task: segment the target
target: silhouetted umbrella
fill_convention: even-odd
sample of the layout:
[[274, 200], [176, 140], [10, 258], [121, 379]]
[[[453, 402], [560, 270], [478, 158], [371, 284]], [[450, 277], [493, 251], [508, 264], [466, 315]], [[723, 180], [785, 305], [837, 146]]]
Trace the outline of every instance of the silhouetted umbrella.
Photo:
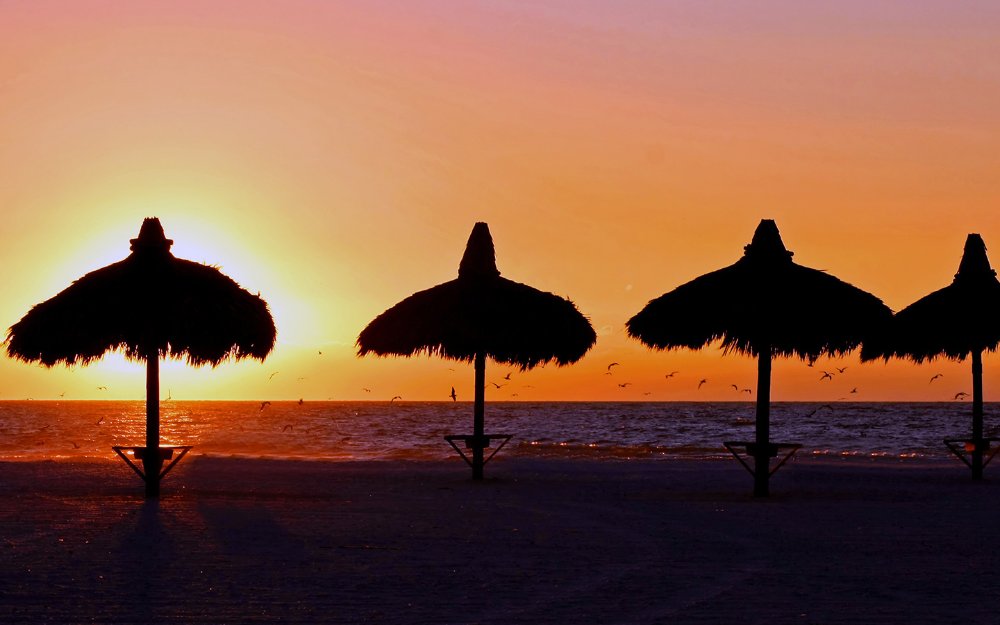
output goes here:
[[516, 366], [523, 370], [552, 361], [562, 366], [581, 358], [595, 342], [596, 336], [589, 322], [569, 300], [501, 277], [496, 265], [493, 241], [486, 223], [477, 223], [473, 229], [459, 267], [458, 278], [412, 295], [375, 318], [359, 335], [357, 343], [359, 357], [370, 353], [382, 356], [408, 356], [424, 353], [460, 361], [475, 362], [474, 436], [469, 445], [473, 450], [473, 479], [482, 479], [483, 449], [488, 442], [484, 437], [485, 358]]
[[128, 359], [147, 362], [147, 413], [146, 450], [143, 454], [147, 495], [157, 495], [159, 470], [162, 460], [159, 450], [159, 396], [158, 365], [160, 357], [186, 358], [190, 365], [216, 365], [229, 358], [240, 359], [248, 357], [263, 360], [274, 346], [276, 330], [266, 303], [214, 268], [174, 257], [168, 250], [174, 241], [166, 239], [158, 218], [144, 219], [138, 238], [130, 240], [132, 253], [121, 261], [85, 275], [51, 299], [37, 305], [9, 329], [5, 345], [10, 356], [28, 362], [38, 362], [44, 365], [90, 363], [109, 351], [121, 350]]
[[755, 460], [755, 496], [768, 496], [770, 376], [772, 356], [793, 356], [814, 360], [822, 354], [840, 355], [856, 348], [871, 331], [890, 317], [891, 312], [877, 297], [823, 272], [793, 263], [773, 220], [762, 220], [742, 258], [732, 265], [697, 278], [651, 301], [627, 323], [628, 334], [655, 349], [689, 348], [699, 349], [719, 339], [726, 352], [733, 351], [758, 357], [758, 379], [754, 454]]
[[986, 447], [983, 437], [983, 406], [982, 351], [995, 351], [1000, 343], [1000, 283], [988, 260], [985, 244], [979, 234], [968, 234], [959, 268], [951, 284], [918, 300], [897, 313], [883, 336], [864, 341], [861, 360], [897, 357], [910, 359], [918, 363], [941, 356], [960, 361], [971, 355], [973, 380], [972, 479], [982, 479], [983, 453]]

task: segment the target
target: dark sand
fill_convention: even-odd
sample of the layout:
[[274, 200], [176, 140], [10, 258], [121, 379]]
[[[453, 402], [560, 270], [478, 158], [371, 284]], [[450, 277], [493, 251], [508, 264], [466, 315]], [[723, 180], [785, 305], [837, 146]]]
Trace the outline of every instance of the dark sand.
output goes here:
[[733, 461], [585, 461], [500, 459], [488, 466], [486, 483], [472, 483], [460, 461], [331, 463], [194, 457], [184, 461], [166, 481], [160, 503], [143, 502], [140, 482], [119, 462], [0, 462], [0, 623], [575, 623], [929, 623], [1000, 624], [1000, 467], [989, 467], [986, 482], [973, 484], [959, 462], [831, 461], [799, 460], [776, 474], [771, 500], [751, 500], [749, 476]]

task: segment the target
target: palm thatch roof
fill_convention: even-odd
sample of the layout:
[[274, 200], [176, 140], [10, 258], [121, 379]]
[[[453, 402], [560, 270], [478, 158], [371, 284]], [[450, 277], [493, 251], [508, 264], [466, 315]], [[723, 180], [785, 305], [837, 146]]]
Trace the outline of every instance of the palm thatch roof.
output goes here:
[[1000, 343], [1000, 284], [986, 254], [986, 247], [980, 234], [968, 234], [959, 268], [951, 284], [927, 295], [898, 312], [883, 335], [865, 342], [862, 351], [862, 360], [887, 359], [892, 357], [907, 358], [920, 363], [941, 356], [962, 362], [972, 352], [995, 351]]
[[358, 355], [409, 356], [424, 353], [461, 361], [472, 361], [480, 351], [495, 361], [527, 369], [551, 361], [563, 366], [580, 359], [596, 341], [596, 335], [589, 322], [568, 299], [503, 278], [497, 270], [493, 243], [487, 224], [478, 222], [472, 231], [456, 279], [413, 294], [376, 317], [360, 334], [357, 341]]
[[801, 266], [791, 260], [793, 253], [785, 248], [775, 222], [762, 219], [742, 258], [732, 265], [697, 278], [651, 301], [627, 323], [628, 334], [657, 349], [685, 348], [698, 349], [718, 340], [726, 351], [757, 355], [758, 346], [769, 345], [773, 354], [813, 359], [824, 353], [838, 355], [852, 350], [890, 318], [891, 312], [877, 297], [822, 271]]
[[22, 361], [39, 362], [44, 365], [87, 363], [99, 358], [107, 351], [121, 350], [131, 360], [145, 360], [149, 350], [156, 348], [162, 357], [185, 358], [192, 365], [216, 365], [228, 358], [264, 358], [273, 348], [276, 334], [275, 325], [264, 299], [250, 293], [215, 268], [174, 257], [168, 250], [173, 241], [166, 239], [158, 219], [151, 218], [144, 221], [138, 238], [131, 241], [132, 253], [123, 260], [85, 275], [54, 297], [35, 306], [7, 332], [6, 348], [9, 355]]

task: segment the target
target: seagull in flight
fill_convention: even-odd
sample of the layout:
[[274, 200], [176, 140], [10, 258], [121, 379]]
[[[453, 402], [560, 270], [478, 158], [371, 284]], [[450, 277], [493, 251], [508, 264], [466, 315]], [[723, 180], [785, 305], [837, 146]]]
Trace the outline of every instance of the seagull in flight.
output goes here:
[[846, 367], [841, 368], [839, 367], [835, 367], [835, 368], [838, 372], [838, 373], [842, 374], [849, 368], [845, 366]]
[[731, 384], [731, 386], [735, 391], [739, 392], [740, 389], [739, 389], [738, 385], [734, 384]]
[[664, 376], [667, 379], [669, 379], [673, 377], [680, 372], [678, 371], [674, 371]]
[[510, 381], [512, 373], [513, 372], [508, 372], [503, 378], [504, 380], [509, 381]]
[[620, 363], [616, 362], [613, 362], [608, 365], [607, 366], [607, 374], [611, 374], [612, 372], [612, 368], [616, 366], [620, 366]]
[[271, 373], [268, 379], [269, 382], [273, 377], [279, 373], [280, 372], [276, 371]]
[[834, 375], [826, 371], [823, 371], [823, 376], [821, 376], [820, 381], [825, 380], [823, 379], [828, 379], [832, 380]]
[[266, 407], [271, 405], [271, 401], [264, 401], [260, 403], [259, 411], [263, 411]]
[[955, 400], [963, 399], [969, 396], [969, 394], [965, 392], [959, 392], [955, 394], [954, 399]]
[[937, 378], [943, 377], [943, 374], [938, 373], [933, 376], [930, 379], [928, 383], [929, 384], [933, 383]]
[[393, 403], [396, 399], [400, 399], [401, 401], [402, 397], [397, 395], [393, 397], [392, 397], [390, 401], [390, 403]]
[[108, 387], [106, 386], [99, 386], [98, 385], [97, 390], [108, 390]]
[[707, 383], [709, 381], [706, 379], [701, 379], [698, 384], [697, 389], [700, 390], [701, 386]]
[[850, 394], [857, 394], [858, 392], [858, 390], [855, 386], [850, 392]]
[[740, 392], [748, 394], [752, 394], [752, 389], [748, 388], [745, 388], [740, 390], [742, 391]]
[[618, 387], [623, 388], [625, 388], [632, 384], [630, 383], [632, 382], [623, 382], [625, 383], [620, 383], [619, 382]]
[[494, 386], [497, 389], [499, 389], [507, 385], [505, 384], [498, 384], [494, 382], [490, 382], [490, 384]]
[[454, 387], [451, 387], [451, 391], [450, 396], [453, 401], [453, 402], [457, 401], [457, 395]]

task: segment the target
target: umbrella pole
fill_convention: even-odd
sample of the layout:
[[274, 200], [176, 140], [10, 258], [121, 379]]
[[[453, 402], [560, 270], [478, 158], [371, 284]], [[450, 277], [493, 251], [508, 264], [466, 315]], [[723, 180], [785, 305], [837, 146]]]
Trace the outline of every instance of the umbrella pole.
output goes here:
[[771, 373], [771, 349], [769, 344], [758, 350], [758, 379], [756, 405], [755, 432], [755, 442], [754, 497], [769, 497], [770, 462], [769, 447], [769, 416]]
[[485, 353], [477, 352], [475, 358], [475, 390], [474, 413], [474, 440], [472, 452], [473, 457], [472, 466], [474, 480], [483, 480], [484, 476], [484, 415], [485, 393]]
[[142, 459], [145, 475], [145, 493], [147, 498], [154, 498], [159, 496], [159, 477], [162, 464], [162, 458], [159, 448], [159, 356], [157, 348], [147, 352], [146, 405], [146, 448]]
[[982, 377], [983, 373], [982, 356], [981, 350], [972, 350], [973, 398], [972, 404], [973, 412], [972, 436], [974, 448], [972, 455], [972, 480], [981, 480], [983, 476], [983, 384]]

